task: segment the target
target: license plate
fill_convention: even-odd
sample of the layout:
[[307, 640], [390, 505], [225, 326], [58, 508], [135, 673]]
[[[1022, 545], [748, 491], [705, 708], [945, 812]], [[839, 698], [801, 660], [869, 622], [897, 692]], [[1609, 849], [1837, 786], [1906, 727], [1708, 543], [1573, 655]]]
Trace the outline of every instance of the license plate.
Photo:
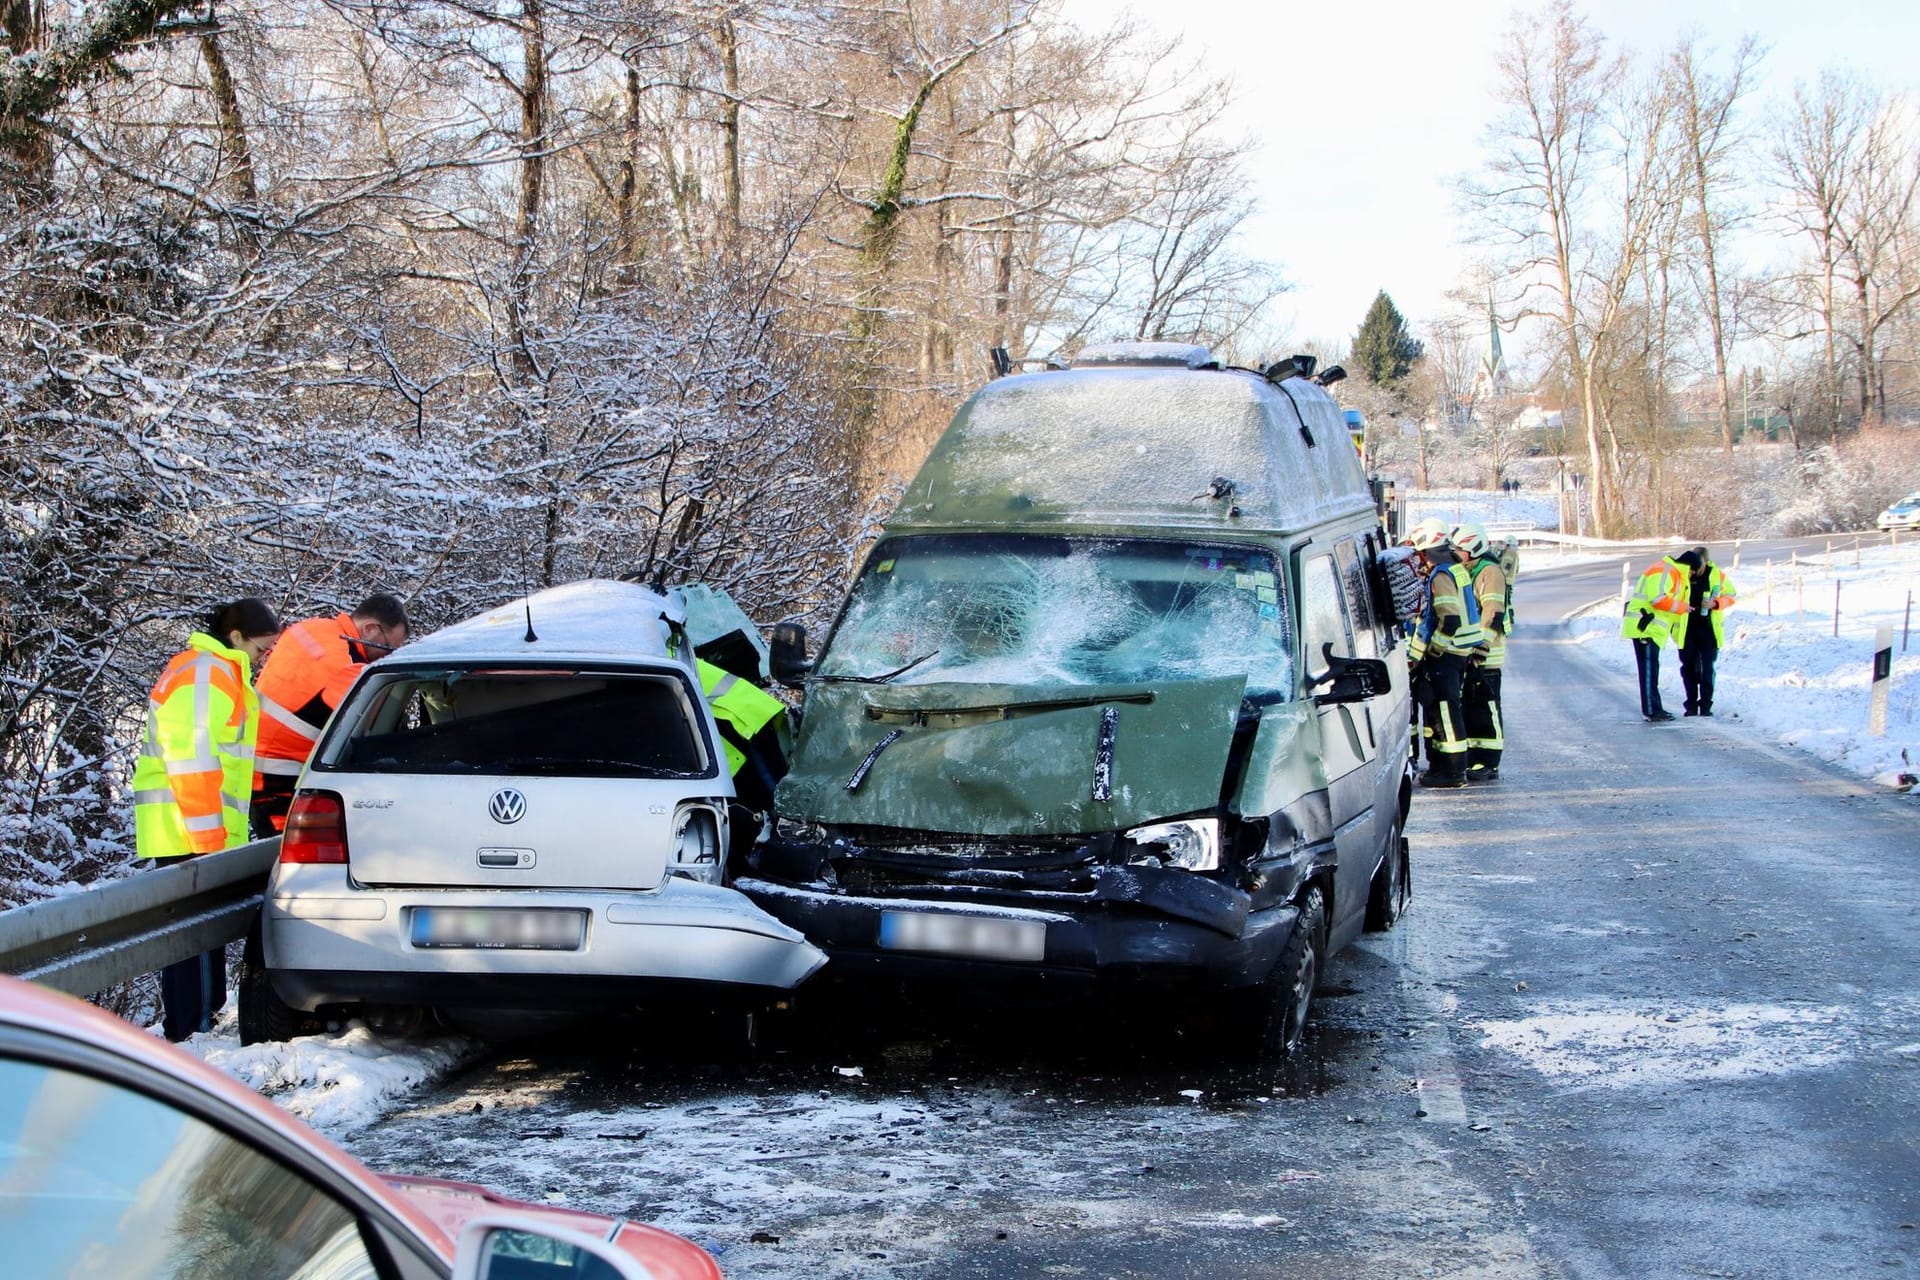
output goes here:
[[580, 950], [584, 941], [587, 912], [567, 909], [414, 908], [411, 920], [411, 942], [414, 947], [552, 950]]
[[936, 953], [994, 959], [1037, 961], [1045, 957], [1045, 924], [1039, 921], [977, 916], [949, 913], [927, 913], [883, 911], [880, 923], [880, 945], [886, 949]]

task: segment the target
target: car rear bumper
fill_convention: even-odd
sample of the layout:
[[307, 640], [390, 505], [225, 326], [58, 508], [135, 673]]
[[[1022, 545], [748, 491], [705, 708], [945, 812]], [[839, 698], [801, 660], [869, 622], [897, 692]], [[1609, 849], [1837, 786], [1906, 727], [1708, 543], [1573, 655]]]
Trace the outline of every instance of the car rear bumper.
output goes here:
[[[675, 878], [651, 893], [582, 890], [525, 892], [433, 889], [370, 889], [353, 887], [343, 866], [282, 865], [276, 869], [263, 912], [266, 963], [274, 990], [291, 1006], [308, 1011], [332, 1003], [410, 1003], [472, 1008], [549, 1008], [691, 983], [790, 990], [826, 962], [823, 951], [731, 889]], [[423, 908], [489, 911], [534, 907], [585, 912], [585, 937], [578, 949], [554, 950], [493, 946], [423, 947], [411, 941], [412, 915]]]
[[[743, 877], [735, 885], [768, 913], [801, 931], [832, 957], [834, 975], [845, 978], [884, 976], [972, 981], [1137, 982], [1186, 987], [1233, 988], [1263, 981], [1272, 971], [1298, 917], [1291, 903], [1251, 912], [1236, 937], [1210, 926], [1124, 903], [1102, 902], [1071, 910], [1032, 909], [1011, 905], [960, 904], [928, 899], [865, 898]], [[1035, 922], [1044, 928], [1044, 953], [1032, 960], [986, 958], [924, 949], [904, 950], [882, 945], [882, 915], [889, 913]]]

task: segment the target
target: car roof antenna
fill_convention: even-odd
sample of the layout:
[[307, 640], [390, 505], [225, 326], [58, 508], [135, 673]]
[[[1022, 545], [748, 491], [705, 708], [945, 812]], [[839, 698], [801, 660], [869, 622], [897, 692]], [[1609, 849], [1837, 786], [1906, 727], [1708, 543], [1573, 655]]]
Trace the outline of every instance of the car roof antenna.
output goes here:
[[531, 594], [526, 571], [525, 544], [522, 540], [518, 546], [523, 592], [523, 604], [525, 608], [527, 624], [524, 642], [531, 643], [537, 642], [538, 637], [535, 631], [531, 613]]

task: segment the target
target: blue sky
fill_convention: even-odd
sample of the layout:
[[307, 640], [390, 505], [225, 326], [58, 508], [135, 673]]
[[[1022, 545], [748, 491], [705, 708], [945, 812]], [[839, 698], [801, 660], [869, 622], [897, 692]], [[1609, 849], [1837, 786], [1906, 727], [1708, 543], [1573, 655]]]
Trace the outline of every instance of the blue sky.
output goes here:
[[[1293, 8], [1255, 0], [1193, 0], [1132, 6], [1114, 0], [1065, 0], [1067, 15], [1083, 25], [1101, 25], [1130, 9], [1145, 27], [1180, 35], [1212, 71], [1232, 76], [1240, 91], [1232, 127], [1265, 140], [1252, 164], [1264, 210], [1254, 232], [1260, 252], [1280, 262], [1295, 288], [1278, 309], [1295, 342], [1350, 337], [1378, 289], [1385, 288], [1416, 325], [1445, 307], [1445, 294], [1471, 255], [1454, 211], [1453, 180], [1477, 164], [1479, 136], [1493, 113], [1489, 70], [1496, 39], [1517, 6], [1489, 0], [1365, 0], [1344, 5]], [[1825, 68], [1849, 67], [1887, 88], [1920, 88], [1920, 4], [1835, 0], [1817, 5], [1801, 0], [1611, 0], [1582, 6], [1590, 22], [1618, 46], [1652, 53], [1692, 30], [1709, 47], [1729, 51], [1745, 33], [1757, 34], [1769, 48], [1757, 103], [1788, 95], [1796, 79], [1812, 80]]]

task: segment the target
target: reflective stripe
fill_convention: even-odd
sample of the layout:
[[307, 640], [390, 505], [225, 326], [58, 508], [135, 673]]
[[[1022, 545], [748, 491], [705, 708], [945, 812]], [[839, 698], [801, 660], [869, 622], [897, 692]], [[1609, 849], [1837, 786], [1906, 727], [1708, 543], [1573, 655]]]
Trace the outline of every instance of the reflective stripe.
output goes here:
[[317, 741], [320, 730], [301, 717], [285, 708], [269, 697], [262, 695], [258, 700], [263, 713], [285, 728], [311, 742]]
[[288, 760], [276, 757], [262, 755], [255, 759], [254, 767], [258, 773], [290, 777], [298, 777], [306, 765], [303, 760]]
[[183, 817], [183, 826], [189, 832], [200, 831], [224, 830], [225, 824], [224, 814], [213, 814], [204, 816]]
[[133, 796], [136, 805], [173, 805], [175, 801], [174, 793], [169, 789], [147, 789], [134, 791]]
[[238, 812], [244, 815], [250, 811], [250, 796], [244, 800], [237, 799], [229, 793], [223, 790], [221, 796], [224, 807]]
[[209, 756], [188, 760], [169, 760], [164, 762], [166, 772], [169, 776], [184, 775], [194, 775], [221, 771], [221, 761]]
[[238, 761], [251, 761], [255, 756], [256, 752], [253, 743], [242, 743], [223, 744], [220, 749], [227, 758]]
[[738, 682], [738, 677], [726, 672], [712, 687], [706, 690], [710, 700], [716, 700], [725, 696]]

